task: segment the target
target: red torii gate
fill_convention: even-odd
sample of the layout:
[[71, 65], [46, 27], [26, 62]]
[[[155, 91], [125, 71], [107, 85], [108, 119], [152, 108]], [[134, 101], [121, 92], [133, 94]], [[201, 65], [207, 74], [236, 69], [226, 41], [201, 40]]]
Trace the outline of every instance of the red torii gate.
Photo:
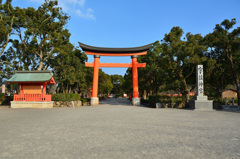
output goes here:
[[[98, 85], [99, 67], [132, 67], [132, 73], [133, 89], [133, 93], [132, 104], [135, 105], [140, 105], [140, 100], [138, 90], [138, 73], [137, 68], [142, 67], [146, 67], [146, 63], [138, 63], [137, 58], [140, 55], [146, 55], [148, 50], [152, 47], [152, 43], [144, 46], [139, 47], [125, 48], [112, 48], [96, 47], [87, 45], [79, 42], [79, 44], [83, 51], [85, 51], [85, 54], [92, 55], [94, 55], [94, 62], [92, 63], [87, 63], [86, 61], [85, 66], [88, 67], [94, 67], [93, 78], [93, 82], [91, 100], [91, 105], [97, 105], [99, 104], [98, 93]], [[129, 63], [101, 63], [99, 62], [100, 56], [131, 56], [133, 62]]]

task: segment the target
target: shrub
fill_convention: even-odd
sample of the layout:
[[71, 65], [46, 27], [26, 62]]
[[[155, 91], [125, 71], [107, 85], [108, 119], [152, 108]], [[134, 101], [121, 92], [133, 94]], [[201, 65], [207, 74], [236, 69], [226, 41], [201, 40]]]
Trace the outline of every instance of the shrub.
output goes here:
[[141, 103], [145, 103], [148, 104], [149, 102], [149, 100], [141, 99]]
[[6, 96], [2, 93], [0, 93], [0, 105], [10, 105], [10, 102], [13, 101], [13, 96]]
[[81, 99], [82, 103], [90, 102], [90, 99], [86, 98], [83, 98]]
[[117, 98], [122, 97], [122, 94], [116, 94], [115, 97]]
[[0, 104], [2, 104], [5, 99], [5, 95], [2, 93], [0, 93]]
[[59, 93], [52, 95], [52, 101], [80, 101], [81, 99], [81, 98], [80, 94], [70, 94]]
[[149, 103], [151, 107], [155, 107], [155, 104], [158, 103], [167, 104], [171, 104], [175, 103], [176, 104], [181, 104], [179, 103], [185, 104], [185, 96], [179, 97], [170, 96], [164, 95], [150, 95], [149, 98]]

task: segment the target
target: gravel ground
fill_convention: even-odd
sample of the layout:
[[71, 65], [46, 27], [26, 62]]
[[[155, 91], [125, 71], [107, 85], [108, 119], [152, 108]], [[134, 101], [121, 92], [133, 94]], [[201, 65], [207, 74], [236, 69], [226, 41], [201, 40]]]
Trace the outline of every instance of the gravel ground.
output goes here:
[[86, 106], [78, 108], [29, 109], [20, 109], [0, 108], [0, 158], [29, 159], [54, 159], [67, 158], [71, 159], [86, 158], [102, 158], [106, 159], [117, 158], [143, 158], [180, 159], [178, 158], [191, 159], [214, 159], [212, 158], [221, 159], [240, 159], [240, 112], [210, 111], [198, 111], [175, 109], [154, 109], [142, 107], [130, 106], [130, 102], [125, 99], [109, 99], [96, 106]]

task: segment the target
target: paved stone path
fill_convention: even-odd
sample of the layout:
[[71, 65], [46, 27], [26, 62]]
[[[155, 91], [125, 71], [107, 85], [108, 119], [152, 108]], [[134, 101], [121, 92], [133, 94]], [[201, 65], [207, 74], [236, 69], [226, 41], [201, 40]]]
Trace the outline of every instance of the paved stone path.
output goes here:
[[174, 109], [154, 109], [142, 107], [129, 106], [130, 102], [126, 99], [109, 99], [104, 101], [98, 106], [88, 106], [77, 108], [30, 109], [18, 109], [0, 108], [0, 159], [10, 158], [19, 159], [38, 159], [49, 158], [53, 159], [66, 158], [72, 159], [85, 158], [105, 158], [117, 158], [115, 159], [124, 158], [141, 158], [145, 159], [152, 158], [163, 158], [177, 159], [181, 158], [188, 159], [228, 159], [240, 159], [240, 113], [227, 112], [221, 111], [198, 111]]

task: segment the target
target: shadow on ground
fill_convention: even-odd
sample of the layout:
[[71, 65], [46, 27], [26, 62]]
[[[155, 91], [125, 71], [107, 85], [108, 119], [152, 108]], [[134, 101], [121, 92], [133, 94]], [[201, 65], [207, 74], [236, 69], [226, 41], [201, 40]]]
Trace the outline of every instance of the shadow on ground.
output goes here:
[[100, 101], [99, 104], [102, 105], [115, 105], [128, 106], [132, 106], [131, 101], [126, 98], [108, 98], [108, 99]]

